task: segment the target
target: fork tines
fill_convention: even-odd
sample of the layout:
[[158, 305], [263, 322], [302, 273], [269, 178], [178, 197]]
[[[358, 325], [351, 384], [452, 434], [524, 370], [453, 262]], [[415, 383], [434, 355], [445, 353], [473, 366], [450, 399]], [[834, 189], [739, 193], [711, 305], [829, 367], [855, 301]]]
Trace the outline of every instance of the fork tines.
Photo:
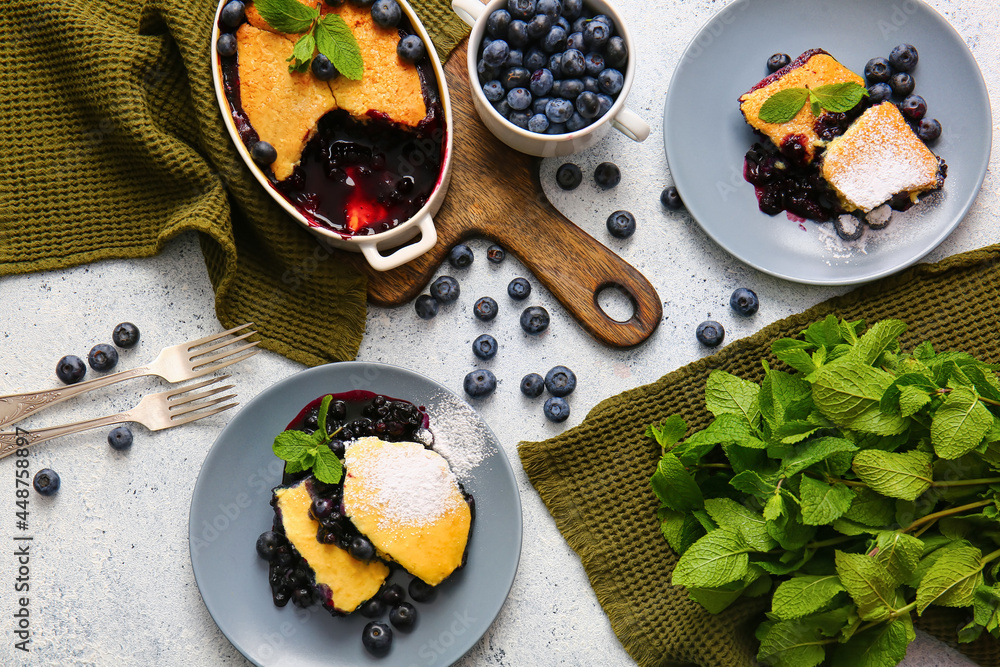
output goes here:
[[[189, 360], [194, 364], [193, 369], [200, 373], [211, 373], [244, 360], [260, 351], [256, 348], [260, 341], [247, 343], [234, 348], [229, 347], [257, 333], [255, 330], [243, 331], [253, 324], [247, 323], [222, 332], [193, 341], [188, 345], [187, 349], [190, 354]], [[208, 357], [204, 356], [217, 351], [219, 353]], [[239, 335], [234, 335], [240, 332], [244, 332]], [[201, 347], [210, 344], [208, 347]]]
[[184, 423], [213, 415], [237, 406], [237, 402], [219, 405], [237, 397], [235, 393], [217, 396], [221, 393], [234, 388], [232, 384], [213, 387], [204, 391], [193, 393], [193, 391], [214, 385], [231, 377], [230, 375], [223, 375], [167, 392], [167, 403], [171, 421], [189, 415], [178, 423]]

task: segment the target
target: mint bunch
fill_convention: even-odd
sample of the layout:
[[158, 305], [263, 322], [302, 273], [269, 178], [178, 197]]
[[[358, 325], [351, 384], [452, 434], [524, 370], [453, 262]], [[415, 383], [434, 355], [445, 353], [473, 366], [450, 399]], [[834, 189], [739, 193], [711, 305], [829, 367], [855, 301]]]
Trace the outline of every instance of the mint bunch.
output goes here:
[[272, 446], [274, 454], [287, 462], [285, 468], [286, 472], [293, 473], [311, 470], [313, 475], [322, 482], [330, 484], [340, 483], [343, 473], [343, 464], [328, 446], [332, 436], [327, 434], [326, 422], [329, 406], [333, 397], [328, 395], [323, 398], [318, 413], [318, 425], [316, 431], [310, 434], [295, 430], [287, 430], [277, 435]]
[[804, 329], [801, 338], [777, 340], [771, 351], [788, 369], [765, 367], [760, 385], [718, 370], [708, 377], [705, 399], [714, 421], [692, 435], [678, 415], [646, 429], [663, 451], [650, 485], [662, 504], [658, 511], [662, 534], [680, 558], [671, 579], [710, 612], [719, 613], [742, 596], [772, 595], [772, 609], [757, 630], [760, 662], [778, 667], [811, 667], [829, 660], [831, 665], [896, 665], [914, 638], [912, 614], [922, 615], [930, 605], [966, 608], [972, 620], [959, 631], [958, 641], [970, 642], [986, 631], [1000, 638], [1000, 381], [993, 367], [964, 352], [937, 352], [926, 342], [905, 354], [898, 341], [907, 326], [898, 320], [881, 320], [864, 332], [864, 322], [847, 322], [831, 316]]
[[818, 117], [824, 109], [831, 112], [846, 112], [855, 107], [869, 93], [865, 87], [853, 82], [844, 82], [825, 85], [812, 89], [802, 87], [788, 88], [775, 93], [768, 98], [761, 107], [758, 116], [763, 122], [782, 124], [794, 118], [808, 100], [812, 114]]
[[293, 46], [292, 55], [288, 58], [290, 71], [303, 73], [307, 71], [316, 51], [327, 57], [341, 74], [352, 80], [359, 80], [363, 77], [364, 66], [359, 46], [352, 32], [340, 15], [332, 12], [322, 16], [318, 4], [313, 8], [294, 0], [255, 0], [254, 4], [268, 25], [280, 32], [290, 34], [302, 34]]

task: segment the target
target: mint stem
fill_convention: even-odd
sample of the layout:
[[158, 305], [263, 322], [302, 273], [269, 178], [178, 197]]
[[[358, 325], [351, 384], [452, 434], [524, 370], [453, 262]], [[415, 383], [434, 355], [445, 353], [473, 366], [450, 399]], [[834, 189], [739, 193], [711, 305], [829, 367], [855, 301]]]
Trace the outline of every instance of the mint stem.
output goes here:
[[957, 514], [967, 510], [982, 507], [993, 503], [993, 500], [985, 500], [957, 507], [951, 508], [927, 515], [915, 521], [901, 532], [907, 533], [929, 522], [933, 522], [938, 519]]
[[971, 486], [992, 484], [996, 483], [1000, 483], [1000, 477], [996, 477], [992, 478], [984, 478], [965, 480], [943, 481], [938, 481], [932, 482], [932, 486], [937, 487], [952, 487]]

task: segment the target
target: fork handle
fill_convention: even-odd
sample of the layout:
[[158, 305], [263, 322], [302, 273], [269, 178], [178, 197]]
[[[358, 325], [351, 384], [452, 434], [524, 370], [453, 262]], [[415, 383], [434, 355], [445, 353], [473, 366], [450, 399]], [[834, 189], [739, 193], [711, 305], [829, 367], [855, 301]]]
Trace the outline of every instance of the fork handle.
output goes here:
[[57, 426], [33, 430], [18, 429], [14, 432], [8, 432], [0, 433], [0, 459], [13, 453], [18, 449], [27, 447], [62, 436], [123, 422], [134, 421], [132, 414], [128, 412]]
[[138, 368], [130, 369], [90, 380], [45, 391], [34, 393], [27, 393], [0, 397], [0, 427], [19, 421], [44, 409], [54, 404], [83, 393], [133, 378], [149, 375], [156, 375], [148, 365]]

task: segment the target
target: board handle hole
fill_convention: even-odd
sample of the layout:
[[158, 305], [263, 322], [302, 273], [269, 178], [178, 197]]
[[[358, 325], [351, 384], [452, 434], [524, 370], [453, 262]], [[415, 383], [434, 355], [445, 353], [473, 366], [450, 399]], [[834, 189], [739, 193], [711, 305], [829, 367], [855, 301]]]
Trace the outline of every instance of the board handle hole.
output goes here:
[[598, 307], [609, 319], [619, 323], [625, 323], [634, 318], [636, 311], [636, 304], [632, 295], [619, 285], [611, 283], [600, 287], [595, 295], [595, 300]]

